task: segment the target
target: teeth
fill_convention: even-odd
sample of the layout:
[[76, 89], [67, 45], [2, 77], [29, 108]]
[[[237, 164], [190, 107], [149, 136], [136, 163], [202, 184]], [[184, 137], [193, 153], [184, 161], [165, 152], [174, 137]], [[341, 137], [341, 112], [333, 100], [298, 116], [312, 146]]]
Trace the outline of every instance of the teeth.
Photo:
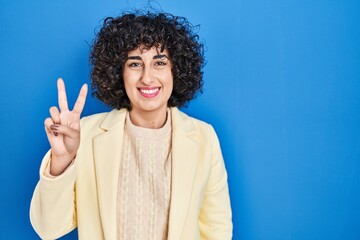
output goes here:
[[152, 94], [158, 91], [159, 89], [160, 88], [157, 88], [153, 89], [140, 89], [141, 92], [147, 94]]

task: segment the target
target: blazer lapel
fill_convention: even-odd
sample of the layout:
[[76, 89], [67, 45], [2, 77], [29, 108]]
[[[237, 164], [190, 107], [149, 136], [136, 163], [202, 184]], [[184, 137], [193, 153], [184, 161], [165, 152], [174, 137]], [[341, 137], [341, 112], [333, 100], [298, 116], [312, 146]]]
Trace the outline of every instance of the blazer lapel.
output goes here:
[[185, 223], [191, 198], [194, 179], [196, 171], [199, 151], [199, 143], [193, 138], [194, 132], [196, 134], [195, 127], [186, 115], [182, 114], [178, 109], [172, 107], [172, 123], [173, 127], [172, 144], [172, 176], [171, 197], [169, 219], [169, 225], [168, 240], [174, 240], [181, 239], [181, 237]]
[[94, 138], [94, 157], [96, 172], [96, 179], [101, 220], [105, 239], [116, 239], [117, 231], [117, 218], [116, 220], [117, 212], [117, 191], [120, 165], [121, 161], [124, 126], [126, 111], [124, 110], [119, 111], [115, 110], [109, 113], [102, 123], [100, 127], [106, 131]]

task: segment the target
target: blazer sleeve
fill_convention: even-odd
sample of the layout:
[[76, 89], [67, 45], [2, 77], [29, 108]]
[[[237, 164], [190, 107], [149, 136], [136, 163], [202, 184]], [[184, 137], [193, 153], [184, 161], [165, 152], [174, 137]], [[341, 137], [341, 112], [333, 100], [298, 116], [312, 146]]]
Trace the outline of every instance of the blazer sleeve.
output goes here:
[[34, 191], [30, 207], [30, 220], [33, 227], [39, 236], [43, 239], [55, 239], [60, 237], [73, 230], [76, 226], [76, 216], [75, 193], [75, 184], [76, 172], [75, 168], [76, 162], [75, 160], [65, 171], [64, 173], [56, 177], [50, 177], [45, 174], [45, 172], [50, 160], [51, 151], [49, 151], [43, 159], [40, 169], [40, 178]]
[[212, 126], [210, 130], [211, 134], [211, 154], [212, 166], [207, 186], [206, 186], [204, 198], [200, 214], [199, 223], [201, 239], [212, 240], [225, 240], [232, 239], [232, 215], [229, 194], [227, 179], [227, 174], [220, 147], [219, 141]]

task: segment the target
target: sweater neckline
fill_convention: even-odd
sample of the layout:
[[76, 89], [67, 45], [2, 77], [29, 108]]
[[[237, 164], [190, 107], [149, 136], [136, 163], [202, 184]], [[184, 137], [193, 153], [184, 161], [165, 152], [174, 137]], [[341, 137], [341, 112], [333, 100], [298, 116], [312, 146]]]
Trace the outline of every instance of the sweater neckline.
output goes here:
[[129, 112], [126, 113], [125, 125], [125, 129], [127, 133], [128, 133], [130, 137], [139, 138], [143, 138], [157, 140], [164, 140], [169, 138], [171, 134], [171, 114], [170, 109], [167, 109], [167, 117], [164, 126], [158, 129], [154, 129], [141, 127], [134, 125], [131, 121]]

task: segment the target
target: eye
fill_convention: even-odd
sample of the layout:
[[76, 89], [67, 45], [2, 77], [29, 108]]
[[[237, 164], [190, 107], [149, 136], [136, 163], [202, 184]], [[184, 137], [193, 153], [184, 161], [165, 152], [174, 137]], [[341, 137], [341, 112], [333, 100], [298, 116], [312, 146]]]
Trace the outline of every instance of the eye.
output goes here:
[[135, 68], [140, 67], [143, 65], [139, 62], [132, 62], [128, 64], [128, 67]]
[[164, 61], [158, 61], [154, 63], [156, 64], [154, 65], [159, 66], [164, 66], [168, 64]]

